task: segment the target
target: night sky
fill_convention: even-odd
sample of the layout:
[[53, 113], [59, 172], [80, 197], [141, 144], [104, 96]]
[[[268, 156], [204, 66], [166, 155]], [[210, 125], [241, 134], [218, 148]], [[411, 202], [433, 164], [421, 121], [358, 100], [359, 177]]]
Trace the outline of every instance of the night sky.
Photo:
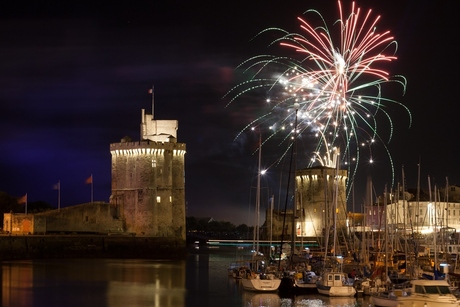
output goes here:
[[[0, 4], [0, 131], [2, 138], [0, 154], [0, 190], [18, 198], [27, 193], [29, 202], [43, 200], [57, 207], [58, 195], [53, 185], [61, 181], [61, 207], [90, 202], [91, 191], [85, 180], [93, 173], [94, 201], [109, 201], [111, 185], [111, 160], [109, 145], [126, 136], [139, 141], [141, 109], [152, 112], [150, 88], [155, 87], [155, 119], [175, 119], [179, 121], [178, 142], [187, 143], [186, 166], [186, 199], [188, 216], [208, 217], [240, 224], [251, 224], [257, 172], [257, 137], [247, 132], [235, 140], [237, 133], [264, 111], [243, 97], [226, 108], [225, 93], [245, 78], [235, 69], [241, 62], [255, 55], [267, 52], [267, 42], [250, 39], [267, 27], [279, 27], [294, 32], [300, 31], [296, 17], [311, 8], [318, 9], [330, 22], [338, 17], [336, 1], [313, 0], [287, 2], [249, 1], [125, 1], [61, 2], [41, 1], [21, 4], [16, 1]], [[408, 81], [405, 96], [399, 87], [383, 93], [409, 107], [413, 120], [411, 127], [407, 113], [403, 108], [390, 104], [387, 109], [394, 122], [393, 138], [388, 145], [395, 168], [395, 183], [401, 181], [401, 170], [404, 165], [407, 186], [416, 187], [419, 159], [421, 163], [421, 187], [426, 189], [428, 175], [433, 185], [444, 186], [448, 176], [450, 184], [460, 184], [460, 165], [458, 155], [459, 111], [457, 93], [460, 49], [456, 5], [453, 1], [429, 1], [411, 0], [357, 1], [364, 10], [373, 9], [373, 16], [382, 15], [378, 26], [390, 31], [398, 43], [397, 60], [389, 64], [387, 69], [391, 75], [404, 75]], [[383, 148], [376, 148], [373, 152], [374, 165], [361, 165], [355, 184], [355, 205], [358, 209], [362, 204], [366, 175], [371, 174], [377, 194], [382, 194], [385, 184], [391, 184], [391, 176], [387, 155]], [[262, 208], [266, 208], [268, 195], [275, 195], [275, 209], [285, 205], [281, 190], [286, 189], [286, 183], [282, 180], [288, 161], [272, 168], [262, 182], [263, 199]], [[281, 146], [271, 146], [263, 151], [263, 163], [271, 165], [283, 151]], [[349, 12], [349, 2], [343, 1], [344, 11]], [[303, 152], [297, 157], [302, 160], [311, 153]], [[387, 125], [383, 124], [380, 131], [386, 136]]]

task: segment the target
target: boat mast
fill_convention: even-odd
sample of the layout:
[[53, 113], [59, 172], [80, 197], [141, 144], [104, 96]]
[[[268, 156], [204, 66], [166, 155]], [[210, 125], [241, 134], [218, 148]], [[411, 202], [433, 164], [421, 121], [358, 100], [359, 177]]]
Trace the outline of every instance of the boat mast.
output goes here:
[[404, 237], [404, 243], [405, 263], [406, 269], [405, 273], [407, 277], [408, 259], [408, 244], [407, 223], [407, 215], [406, 204], [405, 185], [405, 181], [404, 164], [402, 167], [402, 191], [401, 191], [403, 211], [403, 221], [404, 233], [403, 231]]
[[256, 247], [255, 251], [259, 253], [259, 241], [260, 225], [259, 227], [260, 219], [260, 197], [261, 191], [260, 187], [261, 183], [260, 184], [261, 178], [261, 148], [262, 144], [261, 139], [261, 134], [259, 130], [259, 146], [258, 167], [257, 185], [256, 206], [256, 223], [255, 227], [256, 237]]
[[388, 232], [389, 222], [387, 217], [388, 212], [387, 205], [387, 186], [385, 183], [384, 194], [384, 201], [385, 219], [386, 223], [385, 224], [385, 270], [386, 278], [387, 280], [389, 275], [388, 272], [388, 256], [389, 258], [388, 251]]
[[295, 252], [296, 244], [296, 221], [297, 199], [297, 187], [296, 172], [297, 162], [296, 164], [297, 156], [296, 158], [297, 150], [297, 115], [298, 109], [300, 105], [297, 102], [294, 106], [296, 111], [295, 116], [294, 132], [293, 147], [293, 175], [294, 180], [293, 189], [293, 209], [292, 222], [291, 237], [292, 235], [291, 259]]
[[[294, 105], [295, 113], [294, 132], [293, 141], [291, 149], [291, 154], [289, 168], [287, 186], [285, 202], [284, 215], [283, 222], [281, 239], [280, 246], [280, 252], [279, 263], [278, 267], [280, 270], [281, 266], [281, 256], [283, 252], [284, 237], [286, 220], [287, 212], [287, 207], [289, 198], [290, 184], [291, 179], [292, 175], [292, 166], [294, 158], [295, 145], [297, 136], [297, 118], [298, 110], [300, 106], [297, 102]], [[295, 204], [294, 205], [293, 211], [293, 215], [294, 217]], [[292, 251], [294, 247], [292, 245], [291, 250]], [[294, 180], [295, 178], [295, 170], [294, 172]]]
[[273, 232], [273, 217], [274, 199], [274, 195], [272, 195], [270, 205], [270, 238], [269, 255], [271, 258], [272, 254], [272, 250]]
[[337, 214], [338, 194], [338, 187], [339, 169], [340, 165], [338, 157], [339, 157], [340, 152], [338, 148], [337, 147], [336, 154], [336, 169], [334, 183], [334, 196], [333, 194], [334, 210], [333, 214], [334, 222], [334, 227], [333, 242], [334, 242], [333, 247], [334, 253], [333, 251], [333, 256], [335, 259], [336, 255], [337, 243]]

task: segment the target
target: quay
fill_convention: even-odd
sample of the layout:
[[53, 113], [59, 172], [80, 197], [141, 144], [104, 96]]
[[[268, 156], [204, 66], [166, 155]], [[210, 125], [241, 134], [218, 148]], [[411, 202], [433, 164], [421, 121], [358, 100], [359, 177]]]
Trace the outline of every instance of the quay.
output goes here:
[[0, 261], [11, 260], [38, 259], [61, 258], [113, 258], [156, 259], [185, 259], [186, 255], [186, 250], [183, 242], [179, 241], [173, 237], [155, 237], [139, 236], [117, 235], [76, 235], [71, 234], [67, 235], [0, 235]]

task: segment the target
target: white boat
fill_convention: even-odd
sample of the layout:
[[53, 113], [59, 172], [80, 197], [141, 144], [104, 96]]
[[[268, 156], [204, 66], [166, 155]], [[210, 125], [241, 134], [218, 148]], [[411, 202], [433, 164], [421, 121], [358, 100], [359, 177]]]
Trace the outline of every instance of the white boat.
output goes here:
[[445, 280], [424, 280], [421, 279], [417, 280], [412, 280], [410, 294], [406, 296], [397, 297], [397, 307], [459, 307], [459, 302], [452, 292], [451, 292], [449, 283]]
[[317, 282], [316, 285], [318, 292], [321, 294], [333, 297], [350, 297], [356, 295], [356, 290], [346, 274], [342, 272], [325, 272]]
[[[340, 151], [337, 147], [334, 154], [335, 167], [336, 171], [334, 182], [334, 189], [332, 199], [332, 210], [326, 202], [326, 209], [332, 211], [331, 218], [326, 221], [325, 222], [326, 227], [324, 263], [323, 270], [320, 277], [316, 283], [317, 290], [320, 294], [332, 297], [348, 297], [355, 296], [356, 292], [357, 292], [354, 286], [354, 278], [348, 278], [348, 276], [343, 270], [343, 256], [335, 252], [340, 251], [337, 242], [337, 228], [335, 224], [337, 220], [337, 215], [338, 209], [337, 204], [338, 194], [338, 186], [340, 163], [337, 157], [340, 155]], [[333, 233], [332, 235], [333, 241], [330, 247], [328, 243], [329, 233], [332, 227]], [[331, 252], [331, 257], [328, 254], [329, 247]]]
[[243, 278], [240, 281], [244, 289], [249, 291], [266, 292], [272, 292], [277, 291], [280, 285], [281, 279], [277, 278], [272, 274], [260, 275], [256, 274], [249, 277]]
[[256, 217], [257, 217], [254, 229], [254, 248], [252, 258], [249, 264], [249, 268], [246, 272], [246, 274], [239, 280], [245, 290], [261, 292], [270, 292], [277, 291], [281, 283], [281, 279], [274, 274], [267, 265], [266, 260], [262, 253], [259, 252], [259, 228], [260, 188], [260, 179], [262, 171], [261, 168], [261, 147], [262, 143], [260, 133], [259, 135], [259, 147], [258, 170], [257, 182], [256, 205]]
[[396, 289], [392, 290], [372, 293], [369, 300], [372, 305], [373, 303], [373, 306], [386, 307], [396, 307], [398, 306], [398, 302], [397, 298], [409, 295], [409, 292], [404, 289]]
[[254, 255], [250, 263], [251, 270], [249, 269], [246, 270], [246, 274], [239, 280], [245, 290], [251, 291], [264, 292], [270, 292], [277, 291], [281, 283], [281, 279], [276, 276], [272, 273], [267, 272], [267, 269], [265, 265], [265, 258], [261, 255]]

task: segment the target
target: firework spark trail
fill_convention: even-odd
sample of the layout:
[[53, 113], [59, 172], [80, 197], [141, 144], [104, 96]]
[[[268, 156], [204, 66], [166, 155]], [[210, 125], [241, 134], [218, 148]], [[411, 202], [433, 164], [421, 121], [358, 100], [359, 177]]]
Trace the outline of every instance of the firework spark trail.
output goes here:
[[[334, 36], [322, 15], [317, 10], [309, 10], [304, 13], [312, 13], [321, 19], [320, 26], [312, 26], [305, 18], [297, 17], [303, 34], [290, 32], [277, 28], [270, 28], [259, 33], [259, 35], [268, 31], [279, 31], [282, 35], [269, 45], [280, 45], [282, 49], [295, 51], [295, 56], [258, 55], [242, 63], [240, 67], [246, 67], [245, 72], [252, 72], [253, 76], [250, 80], [237, 85], [228, 92], [226, 96], [232, 95], [227, 106], [239, 97], [249, 92], [264, 89], [272, 98], [274, 104], [267, 114], [252, 121], [250, 125], [259, 125], [267, 120], [268, 113], [272, 116], [278, 114], [279, 118], [273, 118], [272, 130], [275, 134], [294, 121], [294, 113], [298, 118], [298, 132], [294, 134], [291, 129], [290, 134], [300, 136], [304, 133], [312, 132], [318, 136], [314, 156], [318, 158], [320, 151], [343, 147], [341, 158], [342, 162], [355, 160], [356, 164], [349, 174], [351, 179], [356, 175], [360, 153], [359, 144], [370, 144], [377, 140], [386, 149], [392, 168], [393, 163], [386, 144], [391, 140], [393, 132], [393, 123], [390, 113], [384, 109], [387, 103], [399, 105], [407, 111], [411, 124], [411, 112], [402, 104], [396, 101], [382, 96], [382, 86], [387, 83], [396, 83], [401, 85], [404, 93], [406, 85], [405, 77], [399, 75], [392, 77], [383, 67], [386, 63], [396, 60], [397, 43], [389, 31], [377, 32], [377, 25], [381, 17], [372, 18], [372, 9], [363, 15], [353, 1], [349, 16], [344, 15], [340, 1], [338, 1], [339, 19], [334, 23], [340, 34]], [[377, 132], [378, 116], [383, 116], [390, 125], [390, 133], [384, 140]], [[299, 104], [297, 112], [287, 112], [293, 110], [294, 102]], [[335, 43], [333, 37], [338, 37], [339, 41]], [[249, 125], [242, 130], [249, 129]], [[275, 73], [276, 77], [270, 77]]]

